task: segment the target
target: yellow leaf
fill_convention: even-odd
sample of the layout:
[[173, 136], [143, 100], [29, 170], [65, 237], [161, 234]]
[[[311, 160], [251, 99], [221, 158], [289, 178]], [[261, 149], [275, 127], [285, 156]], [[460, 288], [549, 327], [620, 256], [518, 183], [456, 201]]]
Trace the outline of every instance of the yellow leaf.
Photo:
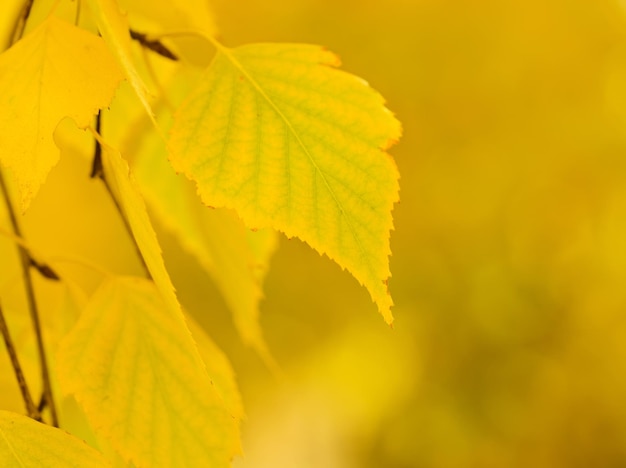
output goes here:
[[243, 419], [244, 415], [244, 410], [239, 389], [236, 380], [235, 373], [227, 357], [219, 347], [214, 342], [200, 325], [191, 317], [187, 315], [187, 323], [194, 339], [197, 344], [200, 354], [206, 366], [210, 378], [223, 401], [229, 413], [238, 419]]
[[143, 152], [136, 162], [137, 176], [144, 193], [154, 212], [165, 227], [176, 235], [185, 249], [193, 255], [213, 279], [233, 314], [235, 324], [244, 342], [257, 350], [270, 366], [272, 361], [259, 324], [259, 303], [263, 296], [262, 285], [269, 260], [277, 245], [276, 232], [266, 229], [256, 232], [250, 232], [233, 212], [223, 209], [208, 210], [199, 203], [195, 194], [181, 179], [176, 177], [168, 163], [164, 153]]
[[67, 467], [74, 466], [99, 468], [110, 465], [101, 454], [79, 439], [59, 429], [35, 421], [25, 416], [5, 411], [0, 411], [0, 465], [4, 467]]
[[146, 209], [144, 201], [127, 164], [118, 151], [102, 142], [103, 153], [102, 158], [104, 172], [115, 198], [119, 202], [120, 207], [126, 218], [149, 271], [155, 283], [161, 292], [173, 315], [184, 324], [184, 318], [172, 283], [163, 261], [161, 249]]
[[389, 245], [389, 233], [392, 228], [391, 210], [398, 197], [398, 175], [395, 163], [384, 150], [400, 137], [400, 124], [384, 106], [384, 99], [359, 78], [332, 68], [337, 62], [337, 57], [317, 46], [290, 44], [254, 44], [230, 50], [218, 45], [218, 54], [199, 85], [178, 110], [170, 141], [171, 159], [174, 168], [195, 181], [202, 200], [209, 206], [234, 208], [247, 225], [255, 228], [272, 227], [302, 239], [352, 273], [360, 283], [366, 286], [386, 321], [392, 323], [392, 301], [387, 290]]
[[[254, 348], [271, 368], [275, 365], [264, 339], [259, 322], [259, 304], [263, 296], [262, 286], [269, 261], [277, 246], [277, 236], [275, 231], [267, 229], [254, 232], [249, 231], [237, 216], [229, 210], [208, 210], [202, 206], [187, 180], [176, 176], [168, 162], [165, 148], [161, 139], [155, 133], [145, 133], [138, 139], [134, 128], [130, 137], [134, 143], [133, 151], [136, 155], [134, 167], [138, 182], [153, 212], [167, 229], [176, 235], [184, 249], [193, 255], [214, 280], [234, 316], [234, 322], [244, 342]], [[169, 87], [169, 97], [177, 98], [181, 87], [185, 87], [187, 77], [179, 75]], [[159, 110], [158, 116], [163, 129], [171, 126], [171, 118], [165, 110]]]
[[67, 392], [74, 394], [97, 434], [107, 438], [119, 453], [138, 467], [157, 466], [195, 467], [200, 466], [225, 467], [239, 450], [238, 422], [226, 409], [210, 379], [187, 327], [174, 317], [151, 281], [139, 278], [120, 277], [105, 281], [92, 297], [75, 328], [61, 345], [57, 360], [64, 365], [59, 370], [59, 377]]
[[126, 17], [122, 15], [117, 4], [116, 0], [88, 0], [88, 4], [95, 15], [99, 30], [103, 37], [118, 60], [128, 80], [151, 119], [154, 119], [153, 111], [149, 102], [149, 93], [133, 62], [131, 47], [131, 42], [128, 23]]
[[59, 158], [59, 152], [54, 143], [53, 134], [58, 123], [65, 117], [71, 117], [80, 128], [88, 127], [97, 111], [109, 104], [122, 77], [118, 67], [102, 39], [70, 24], [51, 16], [30, 34], [0, 55], [0, 158], [0, 165], [11, 170], [17, 182], [21, 197], [21, 209], [25, 211]]

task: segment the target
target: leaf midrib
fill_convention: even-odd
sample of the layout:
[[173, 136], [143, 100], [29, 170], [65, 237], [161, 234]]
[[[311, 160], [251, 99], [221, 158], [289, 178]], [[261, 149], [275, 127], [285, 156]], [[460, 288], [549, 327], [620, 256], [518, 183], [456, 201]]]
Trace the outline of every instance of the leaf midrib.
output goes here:
[[256, 92], [259, 93], [268, 104], [277, 114], [284, 123], [314, 168], [316, 173], [320, 175], [327, 189], [345, 221], [352, 236], [355, 240], [358, 246], [361, 258], [366, 264], [371, 274], [372, 272], [372, 266], [362, 244], [360, 239], [356, 233], [351, 219], [347, 214], [341, 202], [331, 187], [324, 172], [319, 167], [313, 156], [290, 121], [259, 84], [250, 74], [244, 66], [239, 62], [230, 49], [215, 41], [214, 43], [217, 48], [219, 53], [223, 54], [232, 65], [245, 77]]

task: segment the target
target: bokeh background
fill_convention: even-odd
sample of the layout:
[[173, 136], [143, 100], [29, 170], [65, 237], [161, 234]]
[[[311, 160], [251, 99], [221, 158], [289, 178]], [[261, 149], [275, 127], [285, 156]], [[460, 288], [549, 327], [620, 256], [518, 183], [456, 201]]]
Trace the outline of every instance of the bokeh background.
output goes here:
[[[391, 150], [401, 172], [401, 201], [394, 210], [390, 289], [395, 301], [393, 330], [386, 325], [366, 293], [350, 275], [297, 240], [282, 239], [266, 280], [261, 325], [283, 375], [272, 374], [254, 352], [241, 344], [226, 305], [204, 271], [163, 228], [158, 231], [182, 303], [200, 319], [234, 364], [247, 413], [243, 428], [245, 456], [234, 463], [236, 468], [626, 467], [626, 2], [615, 0], [210, 0], [223, 43], [232, 46], [250, 42], [279, 41], [320, 43], [341, 56], [344, 69], [361, 76], [384, 95], [404, 126], [402, 142]], [[114, 271], [142, 274], [122, 224], [99, 184], [87, 179], [91, 163], [68, 150], [35, 201], [24, 222], [29, 242], [47, 252], [72, 252]], [[16, 255], [11, 242], [0, 238], [1, 259]], [[78, 270], [86, 283], [95, 286], [101, 277], [87, 269]], [[5, 289], [9, 278], [19, 278], [19, 272], [0, 271]], [[93, 143], [86, 134], [87, 153]]]

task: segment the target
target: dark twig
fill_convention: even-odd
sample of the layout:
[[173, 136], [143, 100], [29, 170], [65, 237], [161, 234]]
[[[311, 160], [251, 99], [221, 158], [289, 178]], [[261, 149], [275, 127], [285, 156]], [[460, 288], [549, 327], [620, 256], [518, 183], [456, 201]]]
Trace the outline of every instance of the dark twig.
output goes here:
[[[99, 141], [95, 138], [94, 157], [93, 155], [92, 169], [90, 175], [91, 178], [97, 178], [104, 179], [104, 172], [102, 162], [102, 147]], [[95, 129], [98, 134], [102, 133], [101, 132], [102, 121], [101, 118], [101, 111], [99, 111], [96, 117], [95, 125]]]
[[26, 25], [28, 19], [34, 2], [34, 0], [26, 0], [23, 6], [19, 16], [15, 23], [13, 31], [11, 37], [11, 41], [10, 45], [12, 45], [18, 41], [23, 35]]
[[160, 55], [173, 61], [177, 61], [178, 57], [168, 48], [159, 40], [149, 39], [148, 35], [143, 33], [138, 32], [134, 30], [130, 29], [130, 35], [132, 39], [138, 42], [144, 47]]
[[[52, 391], [49, 371], [47, 363], [42, 331], [31, 272], [33, 262], [29, 253], [22, 245], [18, 245], [18, 249], [22, 267], [22, 271], [28, 307], [35, 334], [42, 376], [43, 396], [50, 410], [52, 425], [58, 427], [58, 419]], [[22, 238], [21, 230], [17, 218], [2, 172], [0, 170], [0, 190], [5, 201], [13, 231], [16, 237]], [[27, 21], [30, 15], [34, 0], [26, 0], [15, 24], [11, 39], [11, 46], [23, 36]], [[25, 400], [30, 415], [35, 415], [37, 420], [41, 420], [41, 415], [34, 406], [29, 394], [29, 401]], [[38, 269], [45, 272], [44, 276], [58, 276], [49, 268]]]
[[44, 411], [47, 405], [46, 403], [46, 399], [44, 394], [43, 393], [40, 397], [39, 404], [38, 402], [37, 410], [41, 413]]
[[[43, 383], [43, 391], [49, 407], [51, 415], [52, 425], [58, 428], [58, 419], [56, 409], [54, 402], [42, 331], [31, 272], [31, 258], [27, 250], [23, 246], [18, 245], [19, 254], [22, 266], [23, 279], [26, 291], [28, 307], [36, 338]], [[0, 172], [0, 190], [5, 201], [7, 208], [13, 232], [18, 238], [23, 238], [16, 215], [2, 172]]]
[[41, 415], [39, 410], [35, 407], [18, 358], [17, 353], [10, 335], [3, 311], [0, 305], [0, 332], [2, 333], [4, 340], [14, 371], [26, 408], [28, 416], [38, 421], [41, 421]]
[[61, 278], [48, 264], [39, 262], [30, 255], [30, 265], [34, 268], [45, 278], [55, 281], [59, 281]]

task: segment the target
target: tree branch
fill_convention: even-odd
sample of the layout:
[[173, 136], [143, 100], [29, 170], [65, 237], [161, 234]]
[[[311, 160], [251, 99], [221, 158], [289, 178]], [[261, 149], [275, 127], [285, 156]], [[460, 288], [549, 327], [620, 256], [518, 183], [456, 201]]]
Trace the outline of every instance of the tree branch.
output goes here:
[[157, 39], [149, 39], [148, 35], [143, 33], [138, 32], [130, 28], [130, 35], [132, 39], [137, 41], [144, 47], [160, 55], [173, 61], [177, 61], [178, 58], [173, 52]]
[[38, 421], [41, 421], [41, 415], [40, 413], [34, 404], [23, 372], [12, 340], [8, 328], [3, 311], [0, 305], [0, 332], [2, 333], [7, 350], [9, 354], [13, 369], [27, 410], [28, 416]]
[[11, 40], [10, 45], [15, 44], [23, 35], [26, 25], [28, 19], [34, 2], [34, 0], [25, 0], [25, 2], [18, 18], [14, 25], [14, 28], [11, 36]]
[[[27, 300], [28, 307], [36, 338], [38, 352], [41, 369], [44, 395], [50, 410], [52, 425], [58, 428], [58, 419], [56, 409], [54, 402], [42, 331], [31, 272], [31, 258], [28, 252], [22, 245], [18, 245], [18, 249], [22, 267], [22, 271]], [[18, 238], [23, 238], [16, 214], [4, 178], [3, 174], [0, 170], [0, 190], [5, 201], [13, 232]]]

